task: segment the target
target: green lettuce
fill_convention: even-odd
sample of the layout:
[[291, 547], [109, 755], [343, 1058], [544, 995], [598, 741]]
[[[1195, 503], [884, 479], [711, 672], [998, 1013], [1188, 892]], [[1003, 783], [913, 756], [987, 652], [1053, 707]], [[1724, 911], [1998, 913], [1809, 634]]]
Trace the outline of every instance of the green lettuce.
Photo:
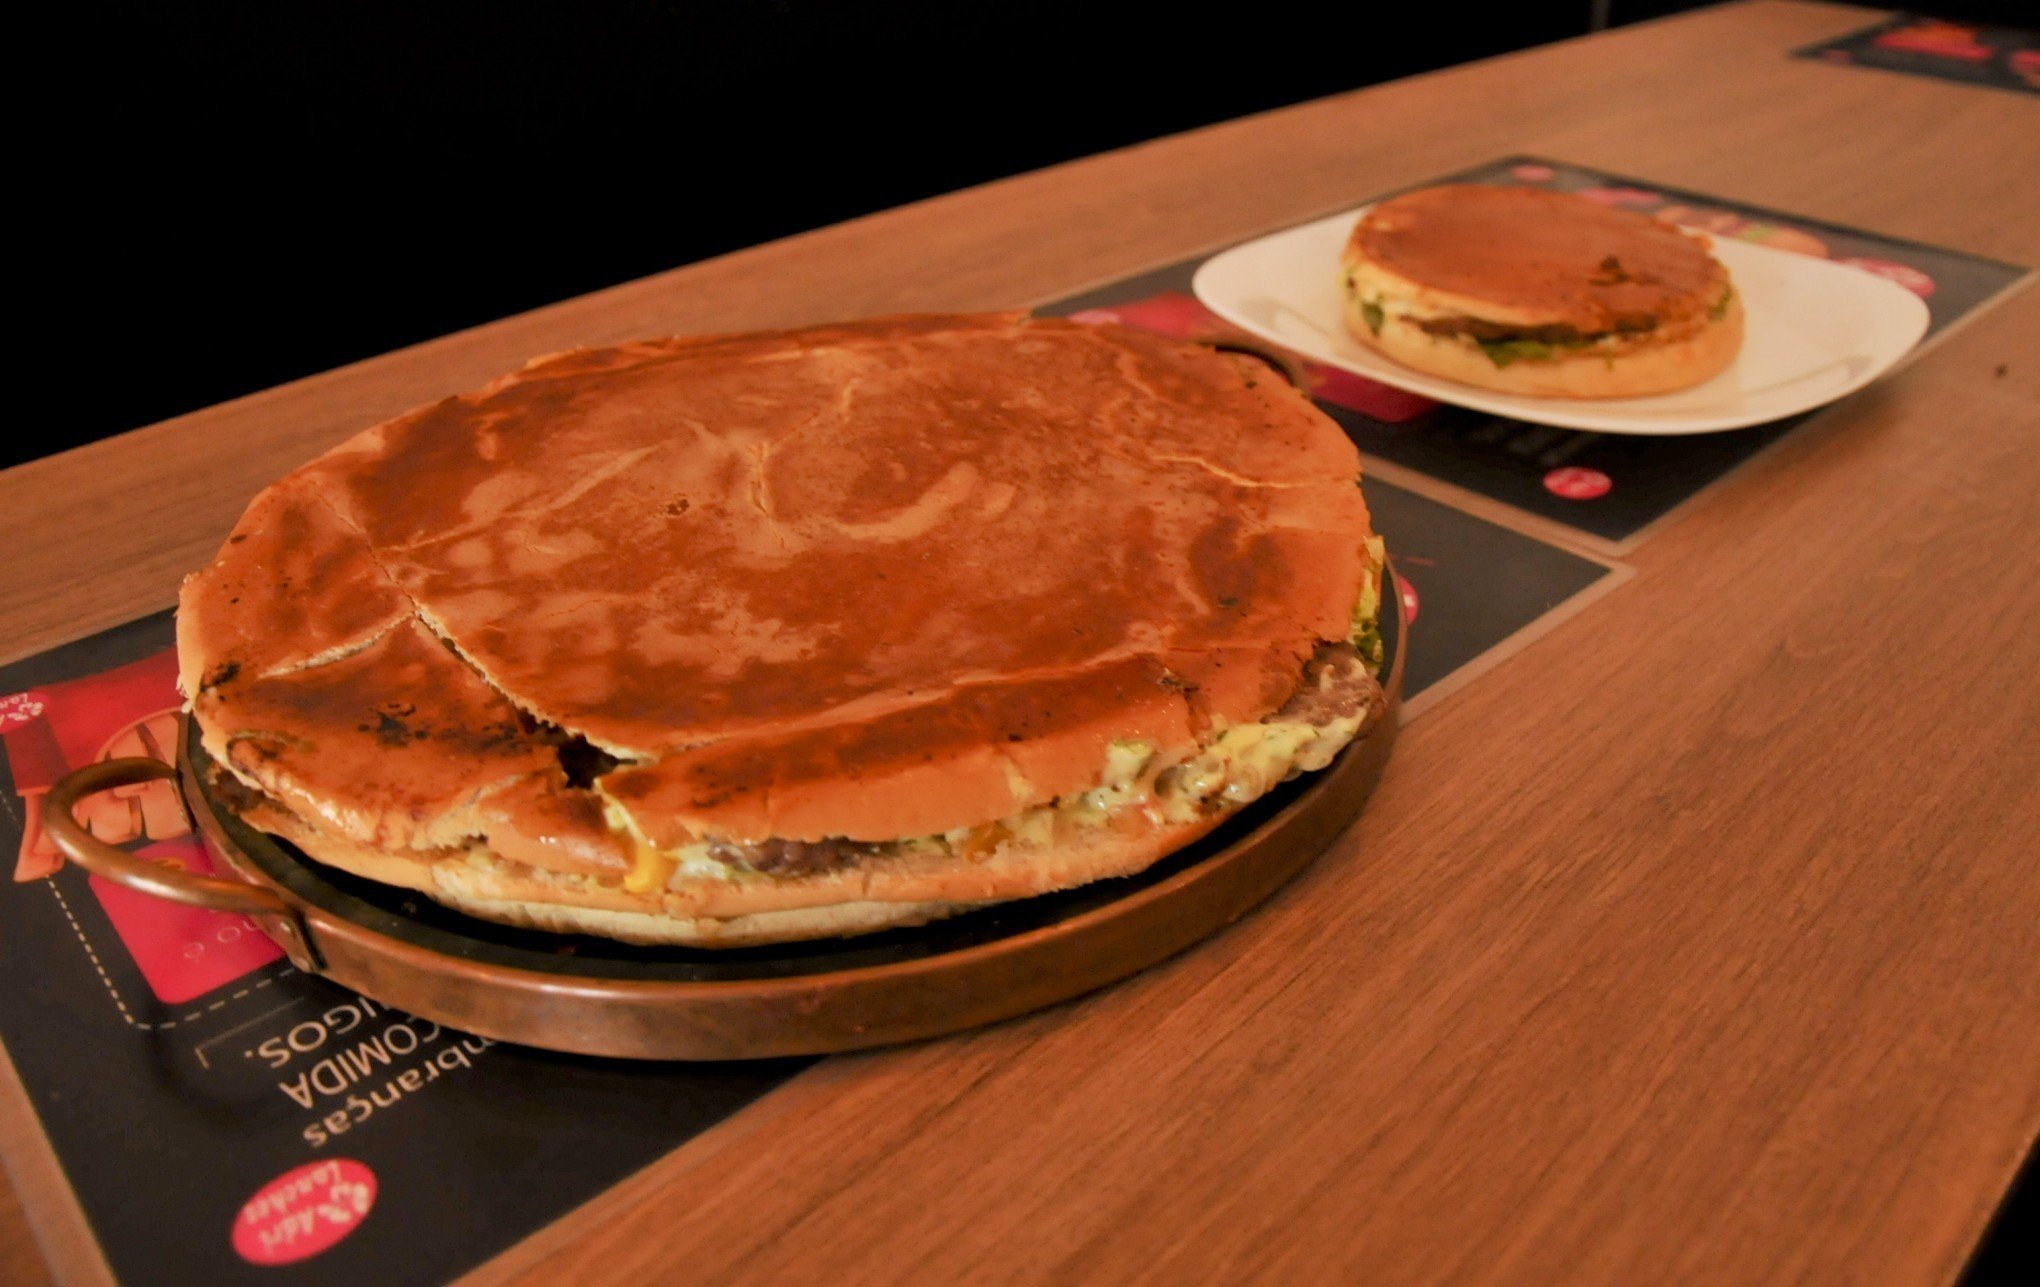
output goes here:
[[1385, 655], [1385, 645], [1380, 629], [1379, 617], [1385, 576], [1385, 544], [1380, 536], [1373, 536], [1364, 543], [1363, 551], [1369, 570], [1364, 578], [1360, 596], [1354, 608], [1350, 640], [1371, 672], [1378, 675]]

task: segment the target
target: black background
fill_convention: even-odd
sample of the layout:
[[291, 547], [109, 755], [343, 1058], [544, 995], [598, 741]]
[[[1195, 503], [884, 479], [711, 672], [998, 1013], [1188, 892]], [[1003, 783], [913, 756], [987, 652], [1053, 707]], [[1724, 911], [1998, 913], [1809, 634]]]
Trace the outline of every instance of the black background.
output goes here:
[[[21, 67], [50, 75], [51, 88], [21, 125], [32, 238], [22, 244], [39, 374], [61, 389], [62, 414], [0, 436], [3, 466], [436, 335], [697, 259], [922, 197], [1227, 118], [1586, 32], [1590, 1], [1468, 7], [1260, 1], [1214, 19], [1208, 9], [1093, 0], [961, 5], [922, 0], [747, 0], [710, 4], [650, 0], [583, 5], [365, 0], [188, 0], [172, 5], [70, 7], [41, 38], [16, 45]], [[1695, 7], [1694, 0], [1612, 0], [1617, 25]], [[2009, 16], [2015, 4], [1951, 0], [1937, 9]]]

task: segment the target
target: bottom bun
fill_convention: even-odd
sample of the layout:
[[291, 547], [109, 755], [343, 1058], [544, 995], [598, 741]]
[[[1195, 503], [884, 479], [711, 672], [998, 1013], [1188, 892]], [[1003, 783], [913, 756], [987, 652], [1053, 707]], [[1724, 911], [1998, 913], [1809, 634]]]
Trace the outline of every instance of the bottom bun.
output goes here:
[[1646, 396], [1693, 387], [1719, 374], [1733, 362], [1743, 341], [1744, 313], [1739, 294], [1732, 296], [1723, 316], [1683, 339], [1662, 343], [1637, 343], [1611, 353], [1590, 349], [1574, 350], [1552, 360], [1520, 360], [1498, 367], [1477, 344], [1456, 338], [1435, 336], [1409, 321], [1392, 315], [1385, 318], [1378, 336], [1362, 317], [1358, 300], [1349, 295], [1344, 312], [1346, 327], [1356, 339], [1408, 368], [1463, 384], [1524, 396], [1597, 399]]
[[738, 947], [847, 936], [918, 925], [987, 904], [938, 903], [910, 904], [864, 902], [754, 914], [723, 919], [701, 918], [685, 919], [662, 914], [618, 911], [441, 893], [441, 902], [475, 918], [541, 931], [586, 934], [638, 945]]
[[320, 831], [271, 801], [243, 810], [247, 822], [290, 842], [318, 862], [385, 884], [411, 889], [476, 918], [525, 928], [590, 934], [642, 945], [737, 947], [860, 934], [923, 923], [971, 909], [1136, 873], [1212, 831], [1230, 812], [1182, 824], [1097, 828], [1067, 842], [1033, 848], [1008, 846], [985, 858], [927, 858], [861, 876], [855, 868], [810, 877], [747, 879], [742, 914], [712, 916], [695, 913], [685, 892], [631, 894], [616, 886], [557, 876], [481, 850], [451, 850], [436, 854], [386, 852]]

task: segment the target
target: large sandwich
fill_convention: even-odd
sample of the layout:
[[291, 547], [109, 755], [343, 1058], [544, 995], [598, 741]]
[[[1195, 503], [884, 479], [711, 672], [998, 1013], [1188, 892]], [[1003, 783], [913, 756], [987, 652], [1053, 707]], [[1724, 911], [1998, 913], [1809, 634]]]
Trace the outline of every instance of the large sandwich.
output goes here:
[[502, 922], [651, 943], [738, 944], [857, 933], [1140, 871], [1290, 776], [1323, 767], [1384, 707], [1375, 673], [1382, 556], [1358, 489], [1358, 456], [1338, 427], [1258, 361], [1121, 329], [1004, 315], [900, 318], [798, 331], [643, 342], [543, 358], [479, 391], [424, 407], [362, 433], [260, 493], [212, 563], [185, 582], [178, 619], [181, 681], [210, 760], [216, 799], [321, 862]]
[[1743, 338], [1743, 309], [1727, 273], [1699, 237], [1654, 219], [1568, 194], [1521, 187], [1451, 185], [1410, 192], [1372, 206], [1358, 221], [1342, 254], [1345, 321], [1354, 338], [1414, 370], [1479, 387], [1532, 396], [1598, 398], [1654, 395], [1696, 385], [1723, 371], [1735, 358]]

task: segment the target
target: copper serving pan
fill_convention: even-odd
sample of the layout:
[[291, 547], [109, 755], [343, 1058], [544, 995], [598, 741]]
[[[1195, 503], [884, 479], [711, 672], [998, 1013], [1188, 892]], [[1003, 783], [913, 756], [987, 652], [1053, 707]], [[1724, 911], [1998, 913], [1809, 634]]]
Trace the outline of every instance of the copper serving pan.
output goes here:
[[[921, 1039], [1009, 1018], [1100, 988], [1178, 952], [1245, 914], [1310, 862], [1357, 815], [1381, 774], [1397, 730], [1404, 659], [1402, 606], [1390, 580], [1384, 603], [1386, 712], [1325, 770], [1284, 785], [1206, 838], [1139, 874], [965, 914], [926, 926], [842, 940], [738, 949], [639, 948], [604, 940], [515, 929], [465, 917], [416, 894], [327, 869], [216, 805], [203, 784], [207, 755], [188, 722], [176, 767], [148, 758], [115, 759], [77, 770], [53, 786], [46, 799], [46, 831], [68, 857], [95, 874], [138, 891], [192, 906], [249, 916], [282, 946], [296, 968], [447, 1026], [507, 1041], [599, 1056], [703, 1060], [815, 1054]], [[90, 836], [73, 816], [80, 798], [125, 784], [175, 777], [195, 826], [239, 879], [210, 878], [164, 868]]]

